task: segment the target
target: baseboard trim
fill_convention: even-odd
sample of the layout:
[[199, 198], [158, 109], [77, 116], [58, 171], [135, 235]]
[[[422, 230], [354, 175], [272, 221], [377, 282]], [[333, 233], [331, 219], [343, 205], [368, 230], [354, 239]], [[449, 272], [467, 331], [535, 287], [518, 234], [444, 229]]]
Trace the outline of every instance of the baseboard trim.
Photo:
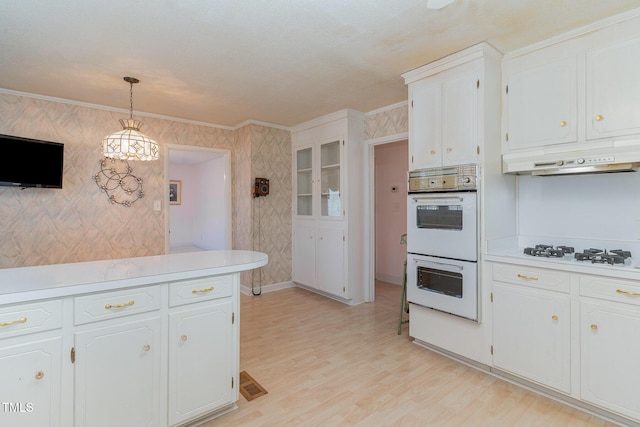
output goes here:
[[376, 280], [377, 280], [397, 285], [402, 285], [402, 279], [404, 279], [400, 276], [394, 276], [381, 274], [377, 274], [376, 276]]
[[560, 392], [555, 391], [547, 387], [530, 381], [501, 370], [501, 369], [478, 362], [464, 357], [423, 341], [414, 338], [414, 344], [449, 358], [490, 375], [518, 386], [540, 395], [595, 416], [609, 422], [630, 427], [640, 427], [640, 423], [638, 423], [634, 420], [621, 415], [596, 406]]
[[277, 291], [284, 289], [296, 287], [294, 283], [290, 281], [284, 282], [266, 285], [262, 285], [261, 287], [254, 287], [253, 291], [257, 294], [255, 295], [252, 292], [251, 286], [240, 285], [240, 289], [241, 293], [247, 295], [251, 296], [256, 296], [262, 293], [267, 293]]

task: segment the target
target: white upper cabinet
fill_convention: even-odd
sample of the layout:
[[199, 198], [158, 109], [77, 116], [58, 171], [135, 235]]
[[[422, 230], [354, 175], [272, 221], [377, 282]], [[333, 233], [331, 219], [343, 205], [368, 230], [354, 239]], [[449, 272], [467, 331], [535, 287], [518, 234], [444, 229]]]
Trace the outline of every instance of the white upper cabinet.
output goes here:
[[440, 79], [426, 79], [409, 85], [410, 106], [409, 111], [409, 131], [412, 136], [409, 143], [409, 166], [411, 170], [440, 166], [442, 162], [441, 129], [440, 125], [441, 119], [441, 112], [440, 105], [442, 93]]
[[577, 62], [575, 56], [564, 59], [526, 68], [527, 62], [512, 63], [505, 67], [505, 71], [508, 75], [504, 89], [505, 113], [508, 119], [505, 138], [510, 149], [517, 149], [577, 141]]
[[586, 55], [587, 107], [587, 139], [593, 139], [636, 134], [640, 134], [640, 37], [629, 41], [626, 41], [602, 48], [588, 51]]
[[606, 26], [599, 24], [506, 55], [503, 64], [503, 153], [524, 149], [534, 149], [542, 147], [556, 147], [573, 143], [578, 150], [586, 143], [607, 143], [619, 139], [637, 139], [640, 135], [640, 41], [637, 29], [640, 24], [640, 17], [634, 17]]
[[487, 44], [483, 43], [406, 73], [402, 75], [409, 88], [409, 169], [413, 170], [434, 167], [480, 163], [480, 154], [485, 134], [485, 104], [486, 86], [483, 80], [487, 73], [498, 75], [500, 53]]
[[409, 130], [411, 136], [409, 140], [410, 170], [426, 168], [473, 163], [477, 163], [478, 131], [477, 121], [478, 113], [478, 96], [481, 65], [480, 61], [474, 61], [416, 82], [409, 85], [410, 106], [409, 115]]

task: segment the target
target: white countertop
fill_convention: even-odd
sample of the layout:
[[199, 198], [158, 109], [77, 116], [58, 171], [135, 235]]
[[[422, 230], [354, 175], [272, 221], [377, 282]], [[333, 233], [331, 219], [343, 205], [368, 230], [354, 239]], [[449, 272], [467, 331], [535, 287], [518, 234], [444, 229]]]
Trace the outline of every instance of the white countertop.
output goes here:
[[[636, 280], [640, 280], [640, 266], [637, 261], [640, 254], [637, 242], [585, 241], [578, 239], [557, 238], [543, 237], [518, 236], [505, 239], [499, 239], [489, 242], [487, 253], [483, 255], [485, 261], [508, 263], [543, 268], [548, 268], [578, 273]], [[576, 260], [572, 254], [563, 258], [556, 258], [536, 257], [524, 254], [524, 248], [535, 246], [535, 242], [556, 245], [566, 244], [575, 247], [576, 251], [581, 251], [586, 248], [593, 247], [605, 249], [620, 249], [631, 250], [636, 260], [624, 265], [597, 264]]]
[[204, 276], [233, 273], [257, 268], [267, 264], [269, 256], [260, 252], [237, 250], [222, 250], [185, 253], [132, 258], [27, 267], [0, 269], [0, 305], [42, 299], [62, 297], [149, 284], [153, 284]]

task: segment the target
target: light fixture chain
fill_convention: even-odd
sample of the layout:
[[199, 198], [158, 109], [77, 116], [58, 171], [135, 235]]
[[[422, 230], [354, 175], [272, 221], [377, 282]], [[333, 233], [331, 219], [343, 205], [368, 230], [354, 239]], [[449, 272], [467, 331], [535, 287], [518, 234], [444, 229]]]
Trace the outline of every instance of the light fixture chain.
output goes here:
[[134, 119], [133, 118], [133, 82], [130, 82], [130, 120]]

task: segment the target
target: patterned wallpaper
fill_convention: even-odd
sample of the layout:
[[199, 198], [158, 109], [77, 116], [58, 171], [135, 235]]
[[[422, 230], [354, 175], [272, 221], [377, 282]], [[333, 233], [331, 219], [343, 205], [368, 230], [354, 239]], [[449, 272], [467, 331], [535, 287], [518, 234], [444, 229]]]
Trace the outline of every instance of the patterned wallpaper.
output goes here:
[[[65, 143], [64, 189], [19, 189], [0, 187], [0, 268], [155, 255], [164, 253], [164, 212], [153, 211], [153, 202], [164, 198], [164, 173], [163, 160], [156, 162], [131, 162], [134, 175], [143, 178], [144, 197], [129, 208], [111, 204], [92, 179], [99, 168], [100, 142], [105, 135], [119, 129], [118, 119], [126, 116], [121, 113], [45, 100], [0, 93], [0, 133]], [[145, 124], [141, 131], [159, 142], [162, 156], [164, 143], [180, 144], [229, 149], [232, 157], [233, 249], [257, 249], [268, 254], [271, 262], [258, 273], [244, 273], [240, 281], [246, 285], [267, 285], [291, 280], [291, 136], [289, 131], [250, 123], [236, 131], [163, 119], [140, 117]], [[365, 139], [372, 139], [408, 131], [406, 103], [368, 114], [365, 123]], [[251, 194], [254, 177], [264, 177], [270, 179], [270, 196], [254, 200]]]
[[252, 178], [259, 177], [269, 179], [270, 187], [269, 197], [253, 198], [252, 220], [254, 249], [269, 254], [269, 263], [261, 269], [253, 272], [252, 282], [255, 287], [260, 285], [285, 282], [291, 280], [292, 261], [292, 183], [291, 178], [292, 158], [291, 135], [289, 131], [261, 126], [250, 125], [251, 129], [251, 154]]
[[[164, 254], [164, 212], [153, 211], [153, 200], [163, 200], [164, 184], [163, 160], [156, 162], [130, 162], [134, 175], [143, 178], [144, 197], [128, 208], [110, 204], [105, 194], [100, 191], [92, 178], [99, 169], [100, 142], [105, 135], [119, 129], [118, 119], [123, 117], [121, 113], [62, 103], [0, 93], [0, 133], [61, 142], [65, 144], [65, 161], [63, 189], [19, 189], [0, 187], [0, 268], [63, 263]], [[252, 249], [251, 219], [252, 149], [262, 135], [282, 147], [290, 146], [290, 132], [254, 125], [235, 131], [168, 120], [143, 117], [145, 124], [141, 130], [159, 142], [163, 154], [163, 143], [193, 145], [229, 149], [232, 154], [233, 247], [237, 249]], [[290, 238], [290, 226], [279, 234], [287, 234], [284, 244], [275, 245], [279, 248], [286, 248]], [[282, 160], [265, 158], [266, 164], [282, 164]], [[278, 150], [264, 150], [265, 155], [280, 154]], [[268, 215], [262, 223], [271, 229]], [[280, 265], [281, 269], [290, 272], [290, 261], [288, 266]], [[283, 224], [281, 218], [277, 218], [278, 228]], [[290, 147], [285, 161], [290, 161]], [[284, 258], [290, 257], [290, 246]], [[289, 190], [287, 208], [291, 199]]]
[[393, 105], [386, 109], [377, 110], [377, 112], [367, 114], [365, 121], [365, 140], [378, 138], [391, 135], [408, 132], [408, 108], [407, 103], [403, 103]]

